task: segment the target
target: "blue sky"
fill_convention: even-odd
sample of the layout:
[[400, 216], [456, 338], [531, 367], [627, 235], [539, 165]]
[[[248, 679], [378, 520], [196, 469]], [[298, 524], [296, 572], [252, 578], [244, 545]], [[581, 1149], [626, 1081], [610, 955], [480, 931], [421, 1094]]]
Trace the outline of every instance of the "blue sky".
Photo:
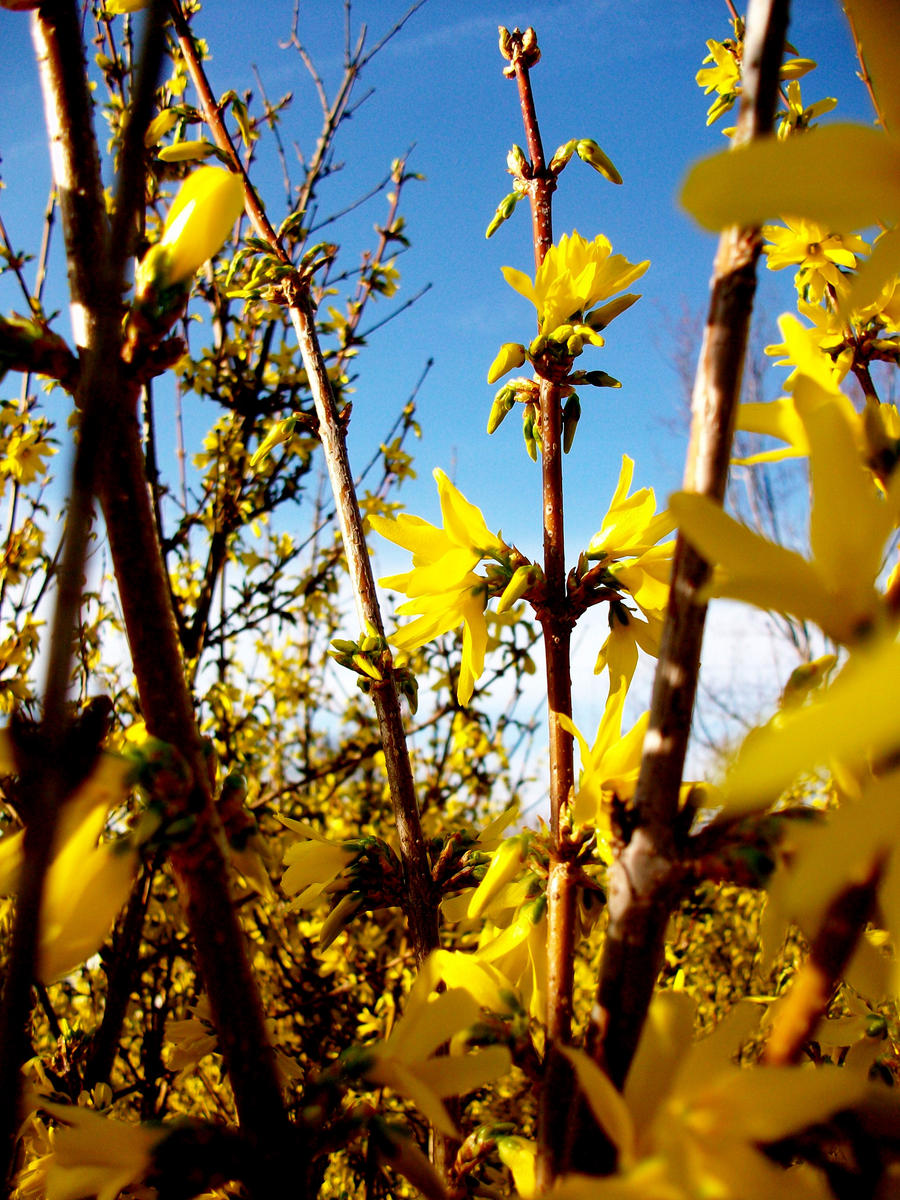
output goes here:
[[[650, 258], [652, 266], [638, 286], [644, 299], [611, 327], [605, 349], [587, 351], [581, 362], [619, 377], [622, 391], [587, 390], [575, 448], [567, 461], [566, 500], [570, 562], [598, 527], [617, 478], [623, 451], [636, 458], [635, 486], [654, 485], [660, 500], [680, 482], [685, 444], [683, 391], [674, 367], [674, 330], [683, 311], [704, 312], [715, 240], [697, 229], [677, 205], [678, 185], [692, 160], [725, 144], [720, 126], [705, 127], [707, 103], [694, 81], [710, 38], [724, 39], [731, 32], [725, 0], [575, 0], [496, 4], [488, 0], [429, 0], [366, 70], [360, 87], [376, 91], [342, 129], [338, 157], [347, 164], [321, 191], [321, 210], [337, 209], [368, 190], [413, 143], [410, 167], [428, 178], [408, 188], [403, 208], [413, 248], [399, 261], [403, 276], [397, 304], [428, 283], [428, 295], [374, 338], [363, 355], [354, 403], [351, 449], [358, 464], [367, 458], [432, 356], [436, 363], [418, 397], [424, 435], [417, 452], [418, 481], [403, 492], [408, 508], [433, 520], [438, 516], [431, 470], [440, 465], [484, 511], [489, 524], [532, 556], [539, 554], [539, 469], [525, 457], [516, 413], [491, 439], [484, 432], [492, 394], [484, 375], [501, 342], [529, 340], [535, 313], [501, 278], [502, 264], [533, 271], [527, 205], [488, 242], [483, 231], [509, 184], [504, 158], [512, 142], [524, 142], [514, 84], [502, 77], [497, 25], [536, 26], [543, 57], [532, 78], [547, 153], [571, 137], [594, 137], [616, 163], [626, 182], [616, 188], [576, 160], [564, 172], [553, 210], [556, 235], [575, 229], [590, 238], [602, 231], [632, 261]], [[290, 29], [293, 0], [264, 0], [241, 4], [208, 0], [194, 27], [210, 44], [209, 72], [215, 91], [257, 89], [250, 65], [256, 64], [271, 99], [292, 90], [295, 101], [281, 128], [285, 141], [311, 151], [319, 126], [318, 102], [295, 49], [279, 48]], [[15, 246], [36, 246], [49, 179], [42, 109], [25, 14], [0, 13], [0, 71], [16, 101], [0, 105], [1, 211]], [[790, 36], [801, 55], [816, 59], [821, 67], [801, 83], [807, 103], [831, 94], [841, 101], [832, 119], [871, 120], [837, 0], [795, 0]], [[341, 74], [344, 7], [333, 0], [301, 4], [301, 34], [331, 91]], [[372, 43], [409, 7], [394, 0], [357, 0], [351, 11], [354, 30], [366, 22]], [[340, 234], [352, 259], [385, 209], [379, 198], [351, 215]], [[263, 153], [254, 177], [277, 220], [284, 212], [280, 173], [273, 157]], [[790, 280], [764, 273], [763, 306], [772, 317], [790, 305]], [[22, 304], [2, 282], [0, 300], [4, 309]], [[64, 294], [57, 289], [49, 304], [64, 307]]]

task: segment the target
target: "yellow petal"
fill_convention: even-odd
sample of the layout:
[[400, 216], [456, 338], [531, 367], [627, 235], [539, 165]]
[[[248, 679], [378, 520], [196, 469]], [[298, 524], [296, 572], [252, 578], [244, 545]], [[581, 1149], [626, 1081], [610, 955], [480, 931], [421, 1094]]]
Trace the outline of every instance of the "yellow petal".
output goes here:
[[418, 994], [412, 992], [408, 999], [406, 1011], [395, 1027], [386, 1045], [391, 1057], [409, 1063], [425, 1060], [454, 1034], [474, 1024], [480, 1017], [479, 1007], [467, 991], [455, 987], [422, 1003]]
[[811, 770], [833, 758], [859, 762], [866, 755], [881, 756], [900, 747], [900, 714], [884, 697], [892, 695], [900, 667], [900, 643], [884, 638], [874, 648], [855, 651], [835, 683], [805, 708], [779, 714], [777, 721], [753, 733], [744, 744], [726, 780], [724, 803], [728, 810], [764, 807], [800, 773]]
[[618, 1170], [623, 1171], [629, 1168], [634, 1158], [635, 1148], [635, 1131], [631, 1115], [623, 1097], [596, 1063], [584, 1053], [569, 1047], [563, 1047], [562, 1051], [574, 1067], [578, 1083], [588, 1102], [596, 1121], [608, 1136], [618, 1152]]
[[880, 131], [859, 125], [834, 124], [782, 141], [768, 137], [701, 161], [691, 169], [681, 193], [681, 202], [706, 229], [720, 229], [733, 224], [753, 226], [784, 213], [816, 220], [838, 232], [848, 232], [900, 216], [900, 145]]
[[110, 928], [129, 895], [137, 866], [137, 854], [114, 843], [105, 843], [94, 850], [71, 871], [65, 872], [54, 863], [49, 873], [41, 912], [41, 940], [39, 950], [37, 974], [45, 984], [70, 973], [97, 952], [109, 933]]
[[463, 1096], [474, 1090], [507, 1074], [511, 1066], [511, 1058], [508, 1050], [505, 1046], [494, 1045], [462, 1055], [454, 1054], [432, 1057], [426, 1062], [416, 1064], [414, 1070], [418, 1079], [438, 1097]]
[[709, 498], [693, 493], [677, 493], [670, 498], [669, 505], [684, 535], [707, 560], [722, 567], [721, 573], [717, 572], [709, 589], [710, 595], [739, 599], [763, 608], [789, 613], [800, 619], [811, 620], [828, 632], [841, 638], [842, 610], [825, 591], [813, 566], [800, 555], [765, 539], [728, 516]]

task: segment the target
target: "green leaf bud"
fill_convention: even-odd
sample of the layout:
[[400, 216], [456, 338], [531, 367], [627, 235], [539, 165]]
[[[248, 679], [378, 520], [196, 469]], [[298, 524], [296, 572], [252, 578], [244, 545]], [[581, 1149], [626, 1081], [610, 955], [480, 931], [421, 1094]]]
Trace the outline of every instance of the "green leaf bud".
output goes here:
[[555, 152], [549, 164], [549, 171], [557, 176], [571, 159], [576, 147], [576, 139], [572, 139], [559, 147]]
[[592, 386], [602, 387], [617, 388], [622, 387], [621, 382], [605, 372], [601, 371], [591, 371], [585, 373], [583, 377], [584, 382]]
[[523, 435], [527, 452], [532, 461], [537, 461], [537, 452], [539, 444], [539, 420], [538, 411], [535, 405], [529, 402], [525, 406], [523, 417]]
[[515, 402], [515, 391], [510, 385], [506, 385], [496, 393], [490, 412], [487, 427], [487, 434], [493, 434], [514, 406]]
[[573, 443], [577, 425], [581, 415], [580, 399], [574, 391], [567, 399], [563, 409], [562, 420], [563, 449], [565, 454], [569, 452]]
[[506, 195], [498, 206], [485, 234], [485, 238], [490, 238], [500, 225], [510, 218], [517, 204], [522, 198], [524, 194], [516, 190]]
[[593, 139], [580, 139], [576, 145], [576, 151], [579, 157], [612, 182], [616, 184], [622, 184], [622, 178], [612, 162]]
[[490, 385], [495, 382], [510, 371], [523, 365], [526, 359], [526, 351], [524, 345], [517, 343], [505, 343], [500, 349], [489, 369], [487, 376], [487, 381]]

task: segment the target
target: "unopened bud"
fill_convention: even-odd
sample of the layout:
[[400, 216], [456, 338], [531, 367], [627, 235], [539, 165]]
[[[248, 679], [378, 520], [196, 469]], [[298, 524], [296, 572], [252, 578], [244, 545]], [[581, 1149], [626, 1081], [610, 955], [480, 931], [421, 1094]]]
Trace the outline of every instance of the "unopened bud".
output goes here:
[[521, 51], [528, 67], [534, 66], [540, 59], [541, 53], [538, 46], [536, 33], [534, 27], [528, 27], [523, 34], [521, 40]]
[[178, 142], [170, 146], [162, 148], [157, 155], [160, 161], [168, 163], [202, 160], [207, 158], [216, 153], [216, 148], [214, 144], [205, 139]]
[[515, 343], [505, 343], [500, 349], [489, 369], [487, 376], [487, 382], [491, 385], [511, 370], [523, 365], [526, 359], [525, 347], [521, 344]]
[[501, 55], [509, 62], [512, 58], [512, 37], [507, 27], [499, 26], [499, 47]]
[[513, 574], [499, 599], [496, 610], [499, 615], [506, 612], [533, 587], [543, 581], [544, 576], [541, 568], [538, 564], [529, 563], [518, 568]]
[[172, 129], [179, 119], [176, 111], [170, 108], [165, 108], [149, 123], [144, 140], [145, 147], [149, 148], [155, 145]]
[[515, 405], [515, 390], [510, 385], [506, 385], [497, 392], [491, 408], [487, 425], [487, 434], [492, 435]]
[[556, 150], [549, 164], [549, 168], [550, 172], [556, 175], [567, 165], [575, 150], [576, 144], [576, 139], [571, 139]]
[[573, 443], [577, 425], [581, 415], [581, 409], [579, 397], [573, 392], [567, 399], [563, 409], [562, 420], [563, 449], [565, 454], [569, 452]]
[[498, 206], [485, 234], [485, 238], [490, 238], [499, 226], [511, 216], [517, 203], [522, 199], [522, 193], [514, 191], [504, 197]]
[[612, 162], [593, 139], [580, 139], [576, 145], [576, 151], [579, 157], [612, 182], [616, 184], [622, 184], [622, 178]]
[[525, 168], [528, 164], [528, 160], [522, 148], [515, 143], [507, 155], [507, 165], [509, 173], [515, 176], [523, 174]]
[[239, 177], [221, 168], [203, 166], [189, 175], [179, 189], [165, 222], [160, 242], [151, 247], [138, 267], [135, 276], [135, 293], [139, 299], [153, 288], [170, 286], [188, 279], [220, 249], [243, 208], [243, 187]]
[[525, 406], [523, 417], [523, 435], [527, 452], [532, 461], [537, 461], [537, 452], [540, 440], [538, 411], [535, 405], [529, 402]]
[[602, 387], [619, 388], [622, 386], [620, 381], [603, 371], [591, 371], [584, 373], [583, 378], [584, 382], [592, 386]]

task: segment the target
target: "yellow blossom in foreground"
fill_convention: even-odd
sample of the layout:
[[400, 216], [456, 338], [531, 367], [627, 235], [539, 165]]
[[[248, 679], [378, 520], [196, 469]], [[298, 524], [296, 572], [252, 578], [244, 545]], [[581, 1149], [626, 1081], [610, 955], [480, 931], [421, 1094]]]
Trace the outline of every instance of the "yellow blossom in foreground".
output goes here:
[[611, 690], [593, 745], [589, 745], [572, 721], [561, 713], [558, 718], [566, 730], [577, 739], [581, 754], [581, 772], [572, 807], [572, 817], [576, 824], [589, 823], [596, 828], [601, 856], [609, 862], [612, 855], [610, 847], [613, 832], [610, 822], [609, 807], [613, 797], [624, 802], [634, 794], [640, 768], [644, 736], [650, 715], [646, 711], [626, 734], [622, 736], [622, 721], [627, 685]]
[[885, 496], [859, 455], [844, 401], [802, 375], [795, 386], [794, 403], [809, 442], [812, 497], [810, 520], [811, 560], [765, 539], [726, 515], [716, 503], [697, 494], [677, 493], [669, 503], [685, 536], [717, 569], [706, 594], [733, 598], [814, 622], [831, 639], [850, 646], [885, 620], [885, 602], [876, 588], [888, 538], [900, 519], [900, 473], [895, 473]]
[[552, 1193], [567, 1200], [686, 1200], [702, 1196], [733, 1200], [752, 1196], [775, 1200], [831, 1200], [824, 1176], [806, 1166], [783, 1169], [764, 1154], [760, 1145], [779, 1141], [860, 1102], [868, 1089], [864, 1075], [846, 1070], [762, 1067], [742, 1068], [731, 1064], [735, 1051], [758, 1017], [749, 1005], [733, 1011], [710, 1036], [693, 1043], [694, 1004], [686, 993], [670, 991], [656, 994], [622, 1095], [586, 1054], [566, 1049], [593, 1115], [618, 1151], [618, 1174], [602, 1180], [564, 1175]]
[[97, 1200], [115, 1200], [122, 1189], [142, 1178], [151, 1165], [153, 1148], [167, 1135], [163, 1128], [110, 1120], [89, 1109], [42, 1101], [39, 1106], [50, 1113], [64, 1127], [56, 1133], [53, 1159], [47, 1175], [46, 1200], [76, 1200], [95, 1196]]
[[506, 1073], [512, 1063], [506, 1047], [492, 1046], [470, 1054], [454, 1052], [458, 1042], [452, 1040], [450, 1054], [436, 1054], [442, 1045], [477, 1022], [482, 1014], [479, 1005], [466, 989], [451, 987], [438, 995], [431, 992], [431, 972], [426, 970], [417, 979], [409, 995], [404, 1013], [387, 1040], [372, 1049], [373, 1060], [364, 1073], [371, 1082], [391, 1087], [414, 1102], [424, 1116], [439, 1130], [449, 1136], [456, 1136], [456, 1131], [442, 1100], [450, 1096], [463, 1095]]
[[[124, 840], [99, 842], [110, 810], [123, 800], [126, 792], [129, 767], [125, 760], [103, 753], [91, 775], [62, 806], [54, 836], [54, 848], [45, 881], [41, 912], [37, 975], [45, 984], [69, 974], [98, 950], [129, 893], [137, 865], [137, 854]], [[0, 895], [16, 891], [24, 844], [24, 830], [0, 838]]]
[[243, 186], [238, 176], [224, 169], [209, 166], [196, 169], [182, 184], [168, 213], [159, 242], [150, 248], [137, 268], [135, 283], [136, 294], [139, 299], [152, 288], [165, 287], [187, 280], [220, 249], [243, 208]]
[[585, 317], [591, 308], [626, 288], [647, 270], [650, 261], [632, 265], [623, 255], [611, 255], [611, 242], [601, 234], [590, 243], [574, 230], [571, 235], [563, 235], [557, 243], [551, 246], [536, 273], [534, 282], [524, 273], [513, 268], [503, 266], [502, 271], [508, 284], [532, 303], [538, 311], [541, 334], [552, 338], [553, 331], [577, 314]]

